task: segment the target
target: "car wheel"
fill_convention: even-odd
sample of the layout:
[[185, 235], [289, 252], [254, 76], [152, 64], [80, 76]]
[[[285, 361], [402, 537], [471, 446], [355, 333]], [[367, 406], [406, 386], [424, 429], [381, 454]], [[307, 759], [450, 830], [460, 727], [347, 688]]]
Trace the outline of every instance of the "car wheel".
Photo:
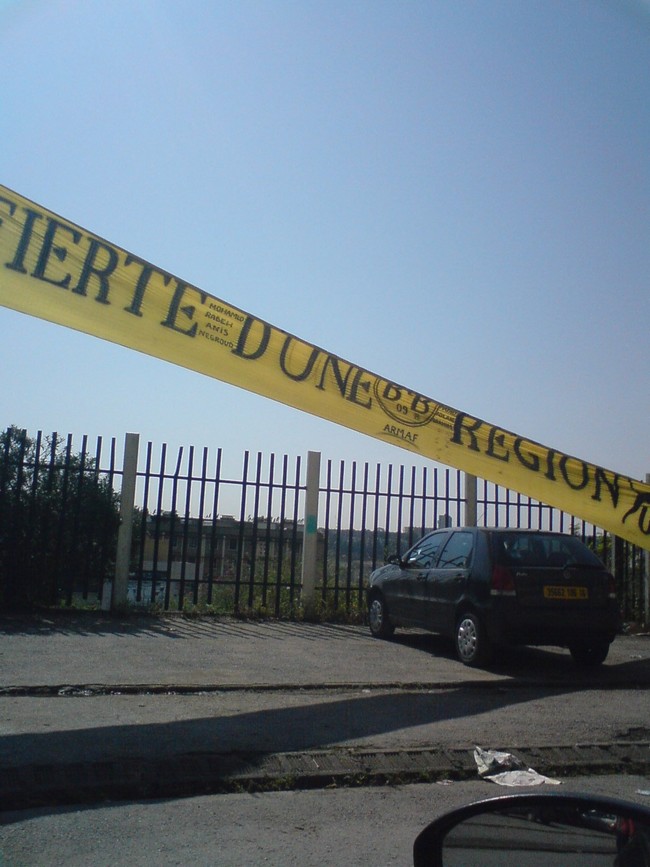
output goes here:
[[375, 637], [380, 638], [390, 638], [394, 632], [394, 627], [390, 621], [384, 600], [381, 596], [376, 595], [371, 598], [369, 605], [369, 626], [371, 634]]
[[583, 666], [596, 666], [602, 664], [607, 657], [609, 650], [610, 642], [605, 640], [596, 640], [590, 643], [583, 643], [570, 645], [569, 650], [576, 664]]
[[486, 664], [490, 659], [492, 651], [490, 643], [478, 618], [472, 612], [467, 612], [460, 617], [457, 623], [455, 634], [456, 649], [458, 657], [463, 664], [470, 666], [478, 666]]

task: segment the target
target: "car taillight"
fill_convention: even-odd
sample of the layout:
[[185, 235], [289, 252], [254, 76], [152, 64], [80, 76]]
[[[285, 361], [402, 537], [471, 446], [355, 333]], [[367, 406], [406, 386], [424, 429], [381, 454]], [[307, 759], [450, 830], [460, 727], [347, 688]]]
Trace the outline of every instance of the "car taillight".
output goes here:
[[516, 595], [514, 576], [511, 569], [497, 563], [493, 568], [491, 586], [491, 595], [512, 596]]

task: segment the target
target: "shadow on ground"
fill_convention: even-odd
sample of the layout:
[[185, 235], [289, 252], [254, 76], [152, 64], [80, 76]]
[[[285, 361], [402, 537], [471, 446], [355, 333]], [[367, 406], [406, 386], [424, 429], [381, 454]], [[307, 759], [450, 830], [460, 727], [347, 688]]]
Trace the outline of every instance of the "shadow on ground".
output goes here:
[[151, 634], [172, 639], [193, 639], [203, 637], [215, 637], [231, 634], [241, 635], [247, 631], [258, 633], [263, 630], [272, 630], [275, 637], [291, 636], [315, 641], [324, 639], [371, 640], [367, 632], [355, 624], [316, 623], [298, 621], [239, 619], [231, 617], [194, 617], [180, 614], [155, 615], [132, 613], [123, 616], [97, 611], [70, 611], [55, 609], [50, 611], [25, 614], [0, 614], [0, 635], [20, 635], [34, 637], [49, 637], [53, 635], [81, 636], [90, 635], [102, 636]]
[[[642, 642], [645, 652], [623, 661], [617, 653], [627, 639], [623, 636], [617, 645], [616, 638], [608, 659], [603, 666], [583, 667], [575, 663], [568, 650], [561, 648], [547, 648], [522, 646], [497, 648], [493, 660], [484, 670], [500, 676], [509, 677], [528, 682], [563, 683], [569, 681], [585, 687], [610, 686], [617, 684], [622, 688], [650, 685], [650, 642], [647, 638], [635, 639]], [[395, 633], [391, 641], [452, 662], [457, 661], [453, 645], [450, 640], [434, 634], [415, 632]]]

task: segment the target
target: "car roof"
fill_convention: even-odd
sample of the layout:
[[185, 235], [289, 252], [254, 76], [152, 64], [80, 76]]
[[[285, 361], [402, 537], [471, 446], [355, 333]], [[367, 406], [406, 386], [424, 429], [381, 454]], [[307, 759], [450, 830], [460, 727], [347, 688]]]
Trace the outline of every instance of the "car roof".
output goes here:
[[438, 528], [429, 532], [450, 531], [466, 531], [479, 532], [493, 534], [518, 534], [525, 535], [529, 534], [536, 535], [541, 534], [562, 537], [577, 538], [570, 533], [562, 531], [541, 529], [500, 526], [489, 526], [485, 527], [465, 526], [460, 526], [444, 527]]

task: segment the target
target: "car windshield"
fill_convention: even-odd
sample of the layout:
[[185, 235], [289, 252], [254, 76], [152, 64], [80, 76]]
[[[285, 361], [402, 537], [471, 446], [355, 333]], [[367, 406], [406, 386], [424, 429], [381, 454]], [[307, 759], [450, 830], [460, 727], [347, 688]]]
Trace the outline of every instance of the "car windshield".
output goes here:
[[495, 539], [497, 561], [502, 565], [517, 566], [544, 566], [553, 567], [584, 566], [592, 568], [604, 568], [599, 558], [584, 544], [578, 539], [572, 536], [548, 533], [537, 533], [506, 532], [496, 534]]

